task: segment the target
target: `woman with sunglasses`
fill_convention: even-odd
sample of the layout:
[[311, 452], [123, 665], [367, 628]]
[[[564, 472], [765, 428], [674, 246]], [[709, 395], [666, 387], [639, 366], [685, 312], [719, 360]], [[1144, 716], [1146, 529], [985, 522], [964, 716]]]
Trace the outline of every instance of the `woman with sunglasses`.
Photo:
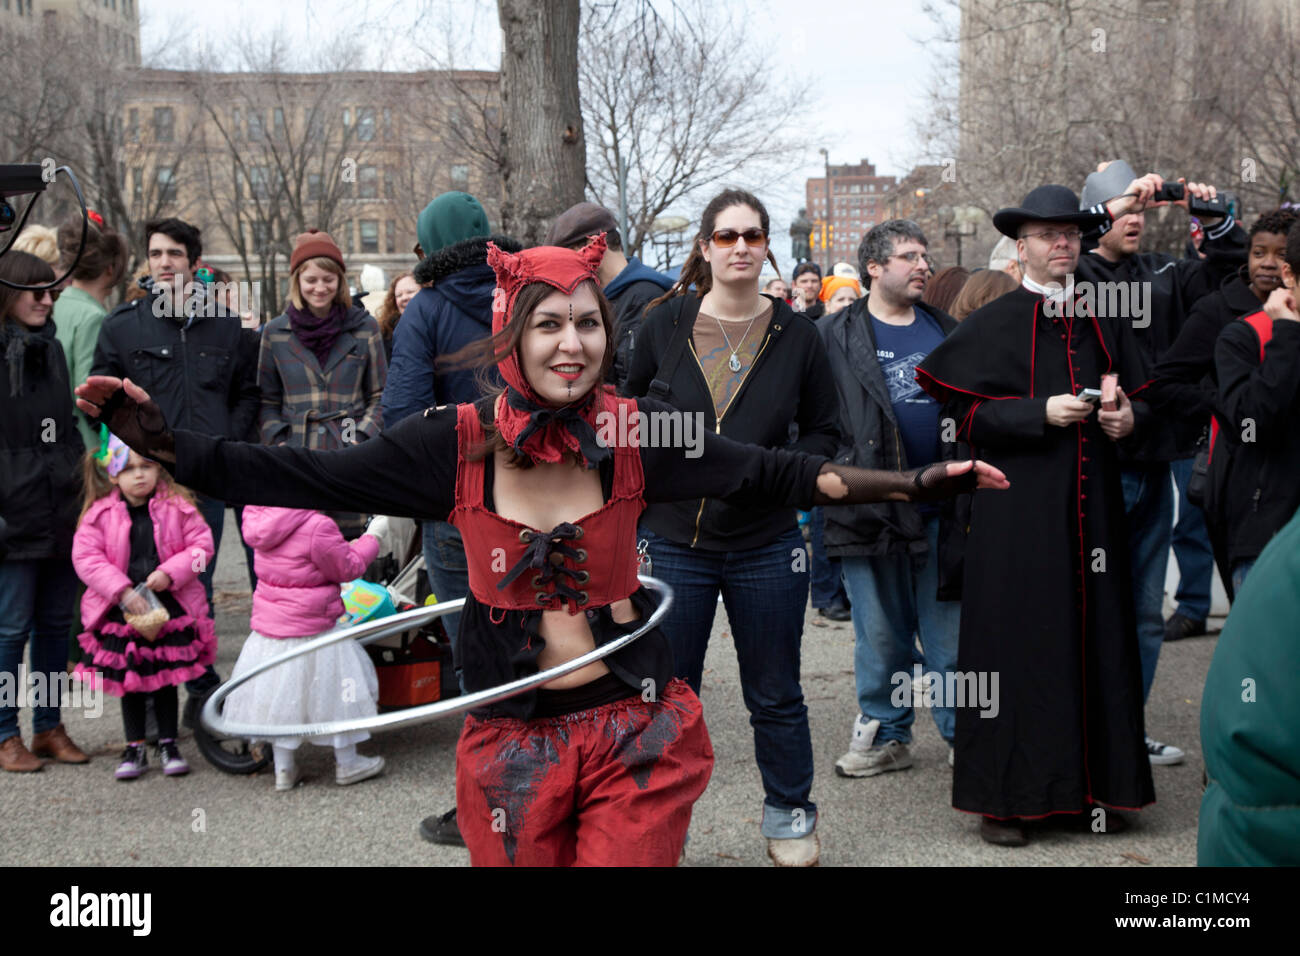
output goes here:
[[[706, 651], [721, 592], [737, 653], [743, 695], [754, 731], [756, 756], [765, 792], [762, 831], [776, 865], [811, 866], [818, 860], [817, 811], [811, 797], [813, 754], [806, 708], [799, 680], [801, 641], [810, 583], [807, 554], [794, 509], [777, 501], [737, 504], [708, 497], [648, 506], [641, 525], [655, 573], [674, 587], [675, 601], [662, 626], [674, 649], [675, 673], [699, 693]], [[779, 299], [759, 294], [759, 278], [764, 259], [776, 264], [768, 245], [769, 215], [760, 200], [745, 191], [728, 189], [706, 205], [697, 238], [676, 285], [646, 314], [626, 388], [628, 395], [647, 395], [701, 416], [708, 430], [741, 442], [831, 457], [836, 450], [838, 401], [826, 354], [812, 322]]]
[[[40, 771], [43, 756], [65, 763], [86, 763], [89, 759], [69, 738], [60, 719], [60, 677], [65, 678], [77, 585], [70, 552], [81, 500], [80, 464], [85, 447], [75, 421], [66, 360], [51, 317], [58, 292], [23, 290], [0, 284], [0, 490], [0, 681], [14, 689], [25, 686], [19, 675], [25, 649], [31, 644], [28, 671], [32, 677], [33, 740], [30, 750], [22, 743], [18, 705], [11, 700], [0, 701], [0, 767], [9, 772]], [[0, 259], [0, 278], [19, 286], [46, 285], [56, 279], [52, 267], [32, 254], [12, 250]]]

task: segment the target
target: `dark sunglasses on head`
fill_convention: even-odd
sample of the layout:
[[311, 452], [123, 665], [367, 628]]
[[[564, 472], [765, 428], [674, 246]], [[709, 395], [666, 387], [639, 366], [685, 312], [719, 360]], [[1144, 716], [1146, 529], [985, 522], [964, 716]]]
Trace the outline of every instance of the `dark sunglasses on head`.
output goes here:
[[751, 228], [743, 231], [728, 229], [719, 230], [712, 233], [712, 241], [718, 246], [723, 248], [734, 246], [739, 239], [743, 238], [748, 246], [755, 246], [767, 243], [767, 233], [759, 228]]

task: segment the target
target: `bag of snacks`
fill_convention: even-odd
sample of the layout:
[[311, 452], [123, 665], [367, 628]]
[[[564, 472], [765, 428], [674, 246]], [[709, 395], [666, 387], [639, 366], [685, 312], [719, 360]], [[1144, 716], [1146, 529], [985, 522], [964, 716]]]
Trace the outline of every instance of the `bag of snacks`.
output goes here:
[[170, 618], [168, 611], [155, 594], [146, 584], [141, 583], [128, 592], [119, 603], [126, 623], [147, 640], [153, 641]]

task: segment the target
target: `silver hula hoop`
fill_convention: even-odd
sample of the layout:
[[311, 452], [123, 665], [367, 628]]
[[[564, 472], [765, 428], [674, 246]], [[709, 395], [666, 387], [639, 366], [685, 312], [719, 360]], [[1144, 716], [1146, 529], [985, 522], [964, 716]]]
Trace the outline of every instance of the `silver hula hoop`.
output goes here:
[[656, 627], [671, 606], [672, 588], [654, 577], [639, 576], [640, 583], [661, 597], [660, 604], [639, 628], [574, 659], [533, 675], [491, 688], [441, 701], [376, 716], [322, 723], [278, 726], [234, 723], [225, 720], [219, 706], [232, 692], [251, 679], [293, 659], [346, 640], [355, 640], [361, 644], [427, 624], [438, 617], [461, 610], [463, 599], [403, 612], [371, 622], [332, 632], [262, 663], [219, 687], [205, 702], [200, 718], [205, 728], [219, 736], [262, 740], [274, 738], [328, 736], [350, 732], [394, 729], [457, 713], [512, 697], [582, 668], [624, 648]]

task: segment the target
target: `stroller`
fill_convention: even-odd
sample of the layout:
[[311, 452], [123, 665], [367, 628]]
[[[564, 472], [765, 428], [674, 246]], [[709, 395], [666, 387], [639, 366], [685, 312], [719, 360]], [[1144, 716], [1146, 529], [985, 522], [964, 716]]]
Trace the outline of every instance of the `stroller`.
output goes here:
[[[454, 671], [450, 641], [440, 618], [426, 625], [380, 639], [365, 648], [375, 666], [380, 685], [379, 704], [381, 712], [459, 696], [459, 686]], [[350, 621], [354, 624], [433, 603], [423, 558], [420, 525], [411, 519], [390, 518], [390, 547], [368, 567], [361, 580], [344, 586]], [[194, 728], [195, 743], [202, 754], [215, 768], [230, 774], [254, 774], [266, 767], [272, 759], [270, 742], [216, 735], [198, 720]]]

